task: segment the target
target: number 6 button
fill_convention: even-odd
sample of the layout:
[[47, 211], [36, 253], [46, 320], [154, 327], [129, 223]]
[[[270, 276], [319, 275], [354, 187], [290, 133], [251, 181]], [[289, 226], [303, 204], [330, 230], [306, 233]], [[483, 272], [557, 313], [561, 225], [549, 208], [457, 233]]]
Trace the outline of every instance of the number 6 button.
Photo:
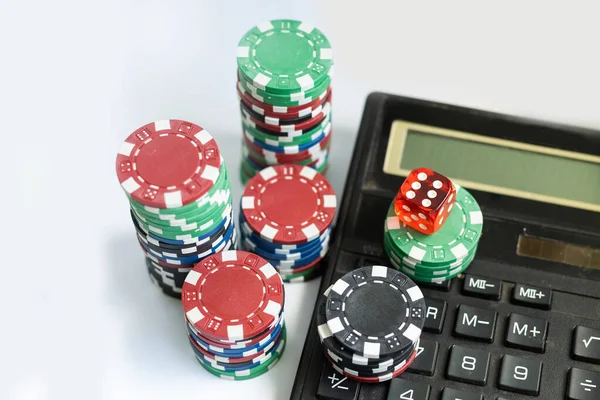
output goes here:
[[502, 365], [500, 370], [498, 386], [500, 389], [536, 396], [538, 395], [541, 378], [542, 368], [542, 363], [535, 360], [526, 359], [509, 355], [505, 355], [502, 360]]

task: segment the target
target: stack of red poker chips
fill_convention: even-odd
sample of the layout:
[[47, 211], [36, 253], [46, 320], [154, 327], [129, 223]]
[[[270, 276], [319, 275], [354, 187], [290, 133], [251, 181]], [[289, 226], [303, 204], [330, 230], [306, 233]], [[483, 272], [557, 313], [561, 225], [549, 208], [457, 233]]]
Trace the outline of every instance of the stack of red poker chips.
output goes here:
[[321, 261], [328, 252], [331, 228], [337, 206], [335, 192], [326, 178], [311, 167], [293, 164], [285, 164], [264, 168], [248, 182], [242, 195], [239, 222], [241, 241], [240, 246], [248, 251], [256, 253], [271, 263], [279, 272], [284, 282], [303, 282], [319, 276]]

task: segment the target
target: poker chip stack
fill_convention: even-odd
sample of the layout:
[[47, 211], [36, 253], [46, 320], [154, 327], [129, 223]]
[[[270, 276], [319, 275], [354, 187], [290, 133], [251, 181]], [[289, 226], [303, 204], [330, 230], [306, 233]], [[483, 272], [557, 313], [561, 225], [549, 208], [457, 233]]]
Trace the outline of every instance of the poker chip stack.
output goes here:
[[333, 60], [330, 43], [322, 32], [306, 23], [293, 20], [272, 20], [251, 28], [239, 42], [237, 50], [238, 73], [237, 80], [237, 92], [240, 103], [243, 130], [241, 176], [244, 183], [266, 166], [290, 163], [309, 166], [322, 173], [326, 171], [331, 140], [331, 115]]
[[272, 369], [283, 354], [286, 343], [286, 330], [284, 318], [284, 288], [282, 280], [273, 267], [265, 260], [254, 254], [243, 251], [230, 250], [215, 254], [199, 262], [188, 274], [183, 286], [182, 303], [191, 347], [198, 361], [209, 373], [225, 379], [234, 380], [243, 380], [257, 377]]
[[140, 246], [146, 257], [147, 268], [151, 279], [164, 293], [181, 299], [181, 289], [187, 275], [198, 261], [220, 251], [235, 248], [236, 238], [235, 224], [232, 217], [232, 195], [227, 169], [216, 142], [208, 132], [198, 125], [183, 120], [162, 120], [140, 127], [125, 140], [117, 156], [116, 165], [118, 179], [129, 200], [130, 213]]
[[[392, 266], [420, 282], [439, 283], [452, 279], [461, 274], [468, 268], [475, 256], [479, 240], [482, 234], [483, 220], [482, 213], [476, 199], [464, 188], [452, 183], [456, 191], [454, 203], [449, 206], [451, 210], [436, 232], [429, 234], [424, 233], [410, 226], [410, 216], [399, 217], [394, 202], [390, 204], [384, 226], [384, 248]], [[420, 218], [415, 211], [413, 220]]]
[[320, 275], [320, 262], [327, 253], [329, 246], [331, 227], [336, 210], [336, 194], [327, 179], [311, 167], [292, 164], [285, 164], [262, 169], [246, 184], [241, 200], [241, 209], [239, 213], [239, 224], [241, 235], [241, 247], [250, 252], [255, 253], [263, 258], [276, 268], [284, 282], [301, 282], [310, 280]]
[[420, 289], [409, 277], [394, 269], [376, 265], [359, 268], [344, 275], [328, 288], [319, 300], [316, 321], [318, 334], [327, 360], [340, 374], [357, 381], [365, 383], [374, 383], [386, 381], [399, 376], [408, 369], [415, 358], [426, 314], [426, 304]]

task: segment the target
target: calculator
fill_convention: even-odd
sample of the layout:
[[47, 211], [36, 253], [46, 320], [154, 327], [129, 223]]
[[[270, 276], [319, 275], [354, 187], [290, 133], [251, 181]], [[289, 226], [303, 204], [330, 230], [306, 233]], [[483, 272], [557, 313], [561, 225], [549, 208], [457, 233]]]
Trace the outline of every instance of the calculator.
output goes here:
[[362, 266], [377, 265], [391, 266], [383, 247], [384, 222], [388, 207], [408, 173], [415, 168], [426, 167], [441, 173], [469, 191], [480, 205], [484, 221], [482, 234], [475, 257], [467, 270], [452, 280], [434, 283], [418, 283], [426, 299], [426, 318], [415, 358], [409, 369], [398, 377], [379, 383], [361, 383], [341, 375], [326, 361], [315, 323], [317, 302], [312, 316], [291, 395], [291, 400], [561, 400], [600, 400], [600, 132], [378, 92], [370, 94], [367, 98], [348, 173], [319, 295], [344, 274]]

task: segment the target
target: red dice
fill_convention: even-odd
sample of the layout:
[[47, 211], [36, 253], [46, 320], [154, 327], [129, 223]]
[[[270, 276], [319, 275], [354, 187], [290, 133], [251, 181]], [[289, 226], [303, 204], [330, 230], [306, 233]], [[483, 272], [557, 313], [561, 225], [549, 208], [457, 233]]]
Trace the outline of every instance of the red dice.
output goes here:
[[408, 175], [397, 194], [394, 202], [395, 212], [401, 221], [418, 231], [427, 234], [431, 234], [437, 231], [443, 224], [452, 209], [456, 195], [456, 190], [452, 182], [446, 177], [436, 172], [426, 168], [417, 168]]

